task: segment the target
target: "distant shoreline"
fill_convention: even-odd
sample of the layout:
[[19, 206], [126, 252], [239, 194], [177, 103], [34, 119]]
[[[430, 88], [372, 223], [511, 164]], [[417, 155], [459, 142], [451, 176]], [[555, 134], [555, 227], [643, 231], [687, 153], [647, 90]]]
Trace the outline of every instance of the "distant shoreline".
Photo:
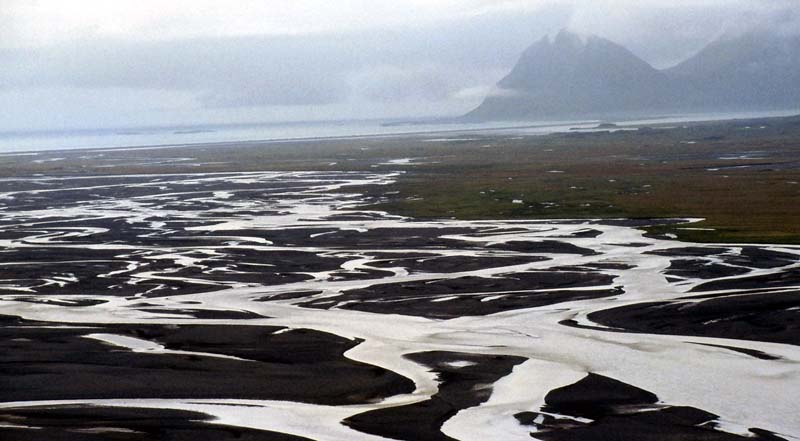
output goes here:
[[544, 135], [531, 128], [472, 132], [273, 141], [229, 142], [218, 144], [82, 150], [7, 154], [0, 156], [0, 175], [2, 179], [137, 175], [258, 172], [349, 172], [382, 171], [397, 173], [396, 183], [380, 188], [379, 203], [369, 208], [417, 218], [503, 219], [580, 219], [703, 218], [707, 220], [689, 229], [674, 227], [651, 229], [654, 234], [671, 235], [689, 242], [800, 243], [800, 143], [800, 116], [677, 123], [664, 120], [648, 124], [629, 121], [630, 127], [605, 127], [596, 122], [586, 125], [586, 130], [567, 130], [575, 125], [563, 125], [564, 132]]
[[[385, 125], [378, 121], [372, 121], [367, 125], [356, 121], [351, 127], [342, 122], [319, 122], [231, 126], [250, 131], [242, 134], [231, 128], [230, 139], [224, 139], [228, 132], [224, 129], [211, 130], [200, 127], [178, 130], [174, 127], [146, 128], [149, 133], [139, 133], [136, 128], [99, 130], [93, 135], [81, 130], [72, 135], [65, 131], [63, 136], [58, 136], [59, 132], [15, 132], [9, 135], [0, 133], [0, 157], [23, 154], [48, 153], [63, 151], [90, 151], [124, 149], [146, 150], [151, 149], [260, 144], [275, 144], [293, 142], [330, 141], [356, 139], [412, 137], [441, 134], [473, 134], [505, 132], [528, 135], [542, 135], [568, 132], [572, 129], [589, 130], [608, 130], [610, 127], [600, 127], [601, 124], [615, 123], [619, 128], [673, 124], [685, 124], [718, 121], [788, 117], [800, 114], [800, 109], [792, 110], [750, 112], [700, 113], [646, 116], [638, 116], [550, 121], [517, 121], [458, 124], [450, 122], [393, 124]], [[258, 137], [258, 129], [265, 133], [278, 128], [289, 128], [297, 136]], [[185, 142], [168, 142], [172, 138], [192, 138]], [[345, 132], [340, 134], [324, 134], [325, 130]], [[130, 142], [134, 136], [140, 136], [143, 142]], [[398, 127], [414, 128], [418, 130], [398, 131]], [[321, 135], [304, 136], [304, 132], [317, 132]], [[34, 147], [37, 139], [41, 139], [41, 147]], [[430, 130], [419, 130], [427, 125]], [[55, 146], [60, 142], [66, 146]], [[100, 140], [109, 140], [105, 144]], [[93, 142], [100, 144], [87, 145]], [[366, 133], [356, 133], [360, 130]]]

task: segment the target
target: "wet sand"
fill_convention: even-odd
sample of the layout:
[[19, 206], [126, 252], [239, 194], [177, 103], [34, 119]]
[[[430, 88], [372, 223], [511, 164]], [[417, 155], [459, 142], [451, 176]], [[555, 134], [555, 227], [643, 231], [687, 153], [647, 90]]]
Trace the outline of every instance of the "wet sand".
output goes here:
[[[406, 218], [361, 208], [382, 199], [381, 190], [400, 176], [389, 172], [251, 172], [8, 179], [0, 182], [0, 435], [4, 439], [153, 439], [482, 440], [735, 439], [790, 440], [800, 436], [793, 403], [800, 383], [798, 336], [800, 247], [783, 245], [688, 244], [649, 235], [635, 227], [661, 222], [679, 224], [688, 220], [627, 220], [471, 221]], [[353, 190], [371, 188], [368, 195]]]

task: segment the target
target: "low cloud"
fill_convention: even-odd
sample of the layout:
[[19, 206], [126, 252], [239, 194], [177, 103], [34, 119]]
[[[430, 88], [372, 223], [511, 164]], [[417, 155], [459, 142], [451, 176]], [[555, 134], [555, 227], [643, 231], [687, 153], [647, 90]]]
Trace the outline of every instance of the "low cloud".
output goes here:
[[404, 66], [381, 65], [358, 72], [353, 77], [351, 82], [354, 92], [369, 101], [380, 102], [390, 102], [398, 100], [410, 100], [439, 101], [449, 98], [461, 81], [456, 69], [450, 66], [442, 65]]
[[458, 90], [453, 96], [454, 98], [466, 100], [474, 100], [476, 99], [481, 100], [487, 97], [512, 97], [519, 96], [520, 92], [515, 90], [503, 88], [495, 85], [491, 85], [489, 86], [480, 86], [470, 87]]
[[[616, 40], [659, 68], [677, 63], [719, 36], [719, 29], [744, 29], [758, 22], [785, 33], [799, 30], [797, 13], [786, 8], [795, 0], [764, 2], [752, 0], [658, 0], [642, 2], [615, 0], [512, 0], [500, 2], [485, 0], [426, 2], [415, 0], [414, 7], [432, 14], [421, 20], [410, 20], [408, 10], [396, 19], [367, 20], [367, 12], [360, 18], [348, 15], [339, 23], [317, 17], [308, 29], [296, 23], [285, 24], [279, 34], [257, 34], [263, 26], [253, 17], [241, 17], [243, 30], [221, 28], [219, 19], [195, 14], [180, 23], [181, 14], [171, 13], [164, 23], [179, 23], [182, 33], [148, 31], [141, 37], [135, 31], [156, 24], [139, 17], [135, 27], [123, 19], [117, 33], [108, 28], [99, 33], [85, 27], [75, 32], [66, 24], [54, 26], [58, 38], [25, 39], [55, 22], [53, 13], [30, 12], [30, 2], [11, 0], [28, 15], [9, 15], [8, 10], [0, 11], [0, 98], [12, 99], [15, 110], [33, 125], [68, 124], [91, 127], [98, 123], [127, 126], [145, 121], [214, 119], [227, 122], [295, 118], [350, 118], [429, 115], [456, 115], [470, 110], [486, 96], [510, 93], [494, 86], [512, 67], [524, 49], [544, 35], [553, 34], [563, 27]], [[289, 17], [306, 17], [288, 0], [281, 3]], [[0, 130], [16, 127], [21, 118], [3, 118]], [[386, 3], [364, 11], [394, 11], [398, 6]], [[47, 100], [48, 112], [38, 112], [45, 90], [53, 91]], [[152, 114], [126, 110], [143, 108], [138, 96], [145, 97]], [[347, 0], [346, 11], [357, 11], [358, 1]], [[269, 8], [258, 7], [256, 15], [269, 15]], [[218, 2], [204, 2], [205, 7], [214, 9]], [[160, 95], [169, 106], [158, 105]]]
[[775, 32], [800, 32], [800, 20], [796, 12], [797, 0], [656, 0], [644, 2], [637, 2], [622, 0], [572, 0], [573, 10], [567, 27], [576, 32], [599, 35], [621, 44], [658, 68], [668, 67], [678, 63], [716, 39], [736, 36], [757, 29], [764, 29]]

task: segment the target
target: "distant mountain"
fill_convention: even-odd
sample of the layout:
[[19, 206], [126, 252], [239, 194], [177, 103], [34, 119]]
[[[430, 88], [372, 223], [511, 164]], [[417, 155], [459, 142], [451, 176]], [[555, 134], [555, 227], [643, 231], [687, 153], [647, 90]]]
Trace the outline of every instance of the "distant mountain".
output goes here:
[[684, 90], [684, 104], [692, 108], [711, 109], [775, 109], [800, 107], [800, 36], [785, 36], [762, 32], [752, 32], [733, 39], [724, 39], [713, 42], [694, 56], [665, 72], [673, 80], [673, 89]]
[[639, 113], [647, 112], [770, 109], [800, 107], [800, 37], [784, 37], [753, 33], [734, 39], [716, 41], [686, 61], [670, 69], [659, 71], [620, 45], [596, 36], [585, 38], [562, 30], [554, 39], [546, 37], [528, 48], [508, 75], [501, 80], [483, 103], [464, 117], [474, 120], [511, 120]]

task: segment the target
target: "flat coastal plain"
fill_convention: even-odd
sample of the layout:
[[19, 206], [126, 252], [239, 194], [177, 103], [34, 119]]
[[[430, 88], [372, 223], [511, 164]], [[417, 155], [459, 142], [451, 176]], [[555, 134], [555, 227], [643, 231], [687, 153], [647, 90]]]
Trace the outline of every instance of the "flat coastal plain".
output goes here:
[[642, 127], [624, 124], [535, 136], [520, 130], [404, 136], [0, 154], [0, 440], [589, 440], [800, 440], [796, 403], [800, 378], [800, 117]]

